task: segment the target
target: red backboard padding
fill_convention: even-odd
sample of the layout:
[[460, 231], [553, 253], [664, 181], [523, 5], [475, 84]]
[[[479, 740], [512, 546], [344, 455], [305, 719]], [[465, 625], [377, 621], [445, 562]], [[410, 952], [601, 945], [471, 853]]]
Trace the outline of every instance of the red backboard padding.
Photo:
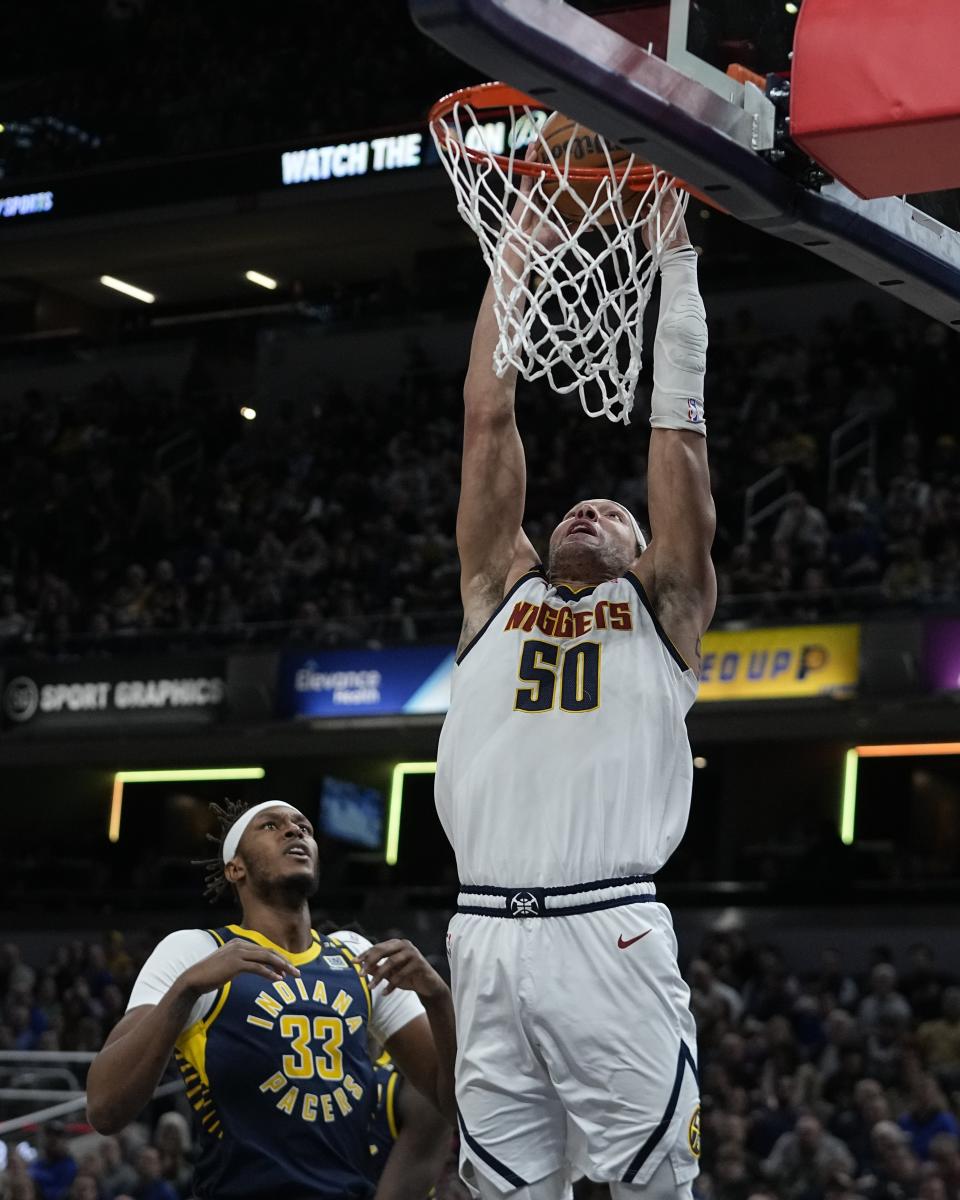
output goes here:
[[830, 173], [862, 197], [869, 198], [960, 187], [960, 0], [804, 0], [796, 26], [791, 89], [791, 134], [796, 143]]

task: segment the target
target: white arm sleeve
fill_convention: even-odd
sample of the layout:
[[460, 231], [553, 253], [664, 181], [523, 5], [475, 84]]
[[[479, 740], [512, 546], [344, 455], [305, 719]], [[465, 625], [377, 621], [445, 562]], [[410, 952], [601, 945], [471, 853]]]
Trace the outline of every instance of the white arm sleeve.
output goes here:
[[693, 431], [705, 435], [704, 406], [704, 384], [708, 338], [705, 312], [697, 281], [697, 253], [689, 244], [664, 252], [660, 265], [661, 287], [660, 310], [654, 349], [654, 380], [650, 422], [653, 427]]
[[[182, 973], [197, 962], [207, 957], [220, 947], [209, 932], [201, 929], [179, 930], [161, 940], [143, 966], [134, 984], [126, 1010], [146, 1005], [155, 1006], [161, 1001]], [[216, 995], [215, 991], [202, 994], [192, 1008], [183, 1028], [187, 1029], [210, 1011]]]
[[[370, 1033], [381, 1046], [407, 1024], [426, 1011], [416, 994], [408, 990], [398, 988], [389, 995], [385, 995], [386, 981], [382, 981], [371, 992], [372, 1011], [370, 1023]], [[329, 936], [341, 942], [356, 956], [373, 945], [369, 940], [352, 931], [339, 931]]]

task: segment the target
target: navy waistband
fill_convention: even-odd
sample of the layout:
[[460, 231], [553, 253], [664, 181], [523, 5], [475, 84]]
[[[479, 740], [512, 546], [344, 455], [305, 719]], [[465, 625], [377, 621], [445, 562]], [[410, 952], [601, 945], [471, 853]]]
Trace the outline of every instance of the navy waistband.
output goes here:
[[457, 913], [500, 918], [517, 918], [571, 916], [631, 904], [657, 901], [652, 875], [635, 875], [592, 881], [575, 885], [544, 887], [506, 887], [479, 885], [464, 885], [459, 888]]

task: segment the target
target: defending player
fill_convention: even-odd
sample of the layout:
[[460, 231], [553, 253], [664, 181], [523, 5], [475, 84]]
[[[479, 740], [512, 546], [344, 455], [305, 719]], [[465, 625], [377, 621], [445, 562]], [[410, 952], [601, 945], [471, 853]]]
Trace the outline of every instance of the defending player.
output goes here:
[[[462, 888], [448, 937], [458, 1031], [457, 1088], [464, 1178], [485, 1199], [506, 1194], [516, 1200], [557, 1200], [570, 1195], [570, 1175], [610, 1182], [614, 1200], [641, 1194], [661, 1200], [690, 1196], [699, 1153], [699, 1108], [694, 1028], [669, 913], [656, 899], [652, 877], [675, 849], [687, 824], [693, 770], [684, 719], [697, 693], [701, 637], [714, 611], [716, 587], [710, 552], [715, 526], [702, 413], [707, 327], [696, 279], [696, 257], [682, 225], [661, 265], [662, 289], [655, 355], [648, 474], [649, 548], [631, 514], [612, 499], [575, 502], [552, 534], [546, 570], [522, 530], [526, 463], [514, 416], [515, 375], [497, 378], [490, 363], [498, 334], [490, 286], [478, 315], [466, 383], [462, 488], [457, 525], [464, 621], [449, 713], [441, 735], [436, 790], [440, 818], [456, 853]], [[515, 276], [526, 268], [510, 251]]]
[[450, 1154], [453, 1131], [431, 1105], [405, 1080], [385, 1051], [376, 1061], [377, 1099], [369, 1130], [370, 1150], [370, 1177], [377, 1183], [376, 1200], [425, 1200], [431, 1196]]
[[367, 1033], [390, 1052], [409, 1079], [439, 1108], [452, 1115], [453, 1015], [447, 986], [408, 941], [393, 940], [375, 946], [351, 932], [322, 937], [311, 929], [308, 901], [318, 887], [317, 847], [309, 821], [295, 808], [281, 803], [263, 803], [247, 810], [220, 812], [224, 824], [221, 854], [211, 865], [211, 890], [234, 889], [242, 907], [242, 923], [214, 930], [180, 930], [161, 941], [138, 976], [126, 1012], [92, 1065], [87, 1079], [90, 1122], [102, 1133], [114, 1133], [135, 1118], [146, 1105], [174, 1053], [201, 1127], [201, 1156], [195, 1170], [194, 1193], [199, 1198], [239, 1197], [273, 1200], [281, 1195], [313, 1200], [364, 1200], [375, 1191], [368, 1174], [368, 1128], [377, 1092]]

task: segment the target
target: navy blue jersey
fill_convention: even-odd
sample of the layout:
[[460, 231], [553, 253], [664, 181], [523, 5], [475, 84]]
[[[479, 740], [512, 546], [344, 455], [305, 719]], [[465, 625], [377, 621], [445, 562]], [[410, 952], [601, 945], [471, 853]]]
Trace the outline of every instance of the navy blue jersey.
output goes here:
[[176, 1058], [201, 1125], [201, 1155], [195, 1169], [194, 1192], [201, 1200], [268, 1196], [315, 1197], [319, 1200], [367, 1200], [374, 1191], [368, 1172], [370, 1119], [377, 1099], [376, 1083], [366, 1041], [372, 1003], [367, 982], [352, 953], [340, 943], [313, 932], [314, 945], [302, 954], [288, 954], [257, 932], [234, 925], [211, 932], [220, 943], [239, 937], [284, 954], [301, 971], [300, 977], [271, 982], [246, 971], [219, 990], [210, 1013], [186, 1030], [177, 1041]]
[[379, 1181], [388, 1157], [399, 1132], [396, 1105], [401, 1078], [388, 1054], [384, 1053], [375, 1063], [375, 1075], [377, 1095], [369, 1126], [369, 1175], [375, 1184]]

